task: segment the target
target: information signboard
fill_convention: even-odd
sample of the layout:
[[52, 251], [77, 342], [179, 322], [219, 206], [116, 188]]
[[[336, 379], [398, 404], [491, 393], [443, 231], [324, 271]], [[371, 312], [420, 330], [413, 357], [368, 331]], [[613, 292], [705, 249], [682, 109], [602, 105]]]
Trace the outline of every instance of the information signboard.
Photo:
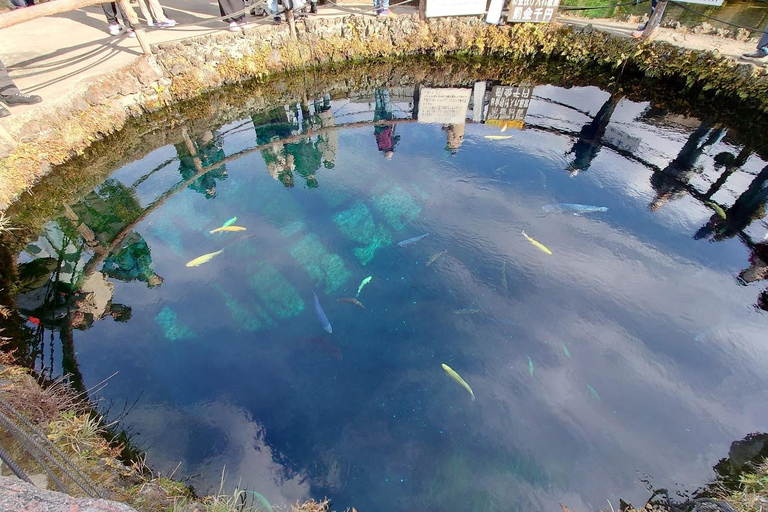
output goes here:
[[454, 16], [473, 15], [485, 14], [486, 8], [487, 0], [427, 0], [426, 5], [426, 17]]
[[553, 20], [557, 12], [559, 5], [559, 0], [511, 0], [507, 21], [510, 22], [522, 22], [547, 23]]
[[419, 102], [418, 119], [418, 123], [461, 124], [465, 123], [469, 103], [472, 93], [472, 89], [458, 88], [421, 88]]
[[[526, 84], [518, 86], [494, 86], [491, 93], [488, 110], [486, 117], [486, 122], [491, 121], [523, 121], [529, 107], [533, 88], [531, 85]], [[514, 124], [509, 124], [509, 126], [514, 126]]]

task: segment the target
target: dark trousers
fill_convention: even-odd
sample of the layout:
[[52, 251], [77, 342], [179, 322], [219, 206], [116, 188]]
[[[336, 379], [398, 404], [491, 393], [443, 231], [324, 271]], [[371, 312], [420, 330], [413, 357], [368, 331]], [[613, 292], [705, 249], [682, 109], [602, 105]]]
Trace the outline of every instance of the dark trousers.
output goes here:
[[245, 7], [243, 0], [218, 0], [221, 16], [228, 16], [224, 21], [233, 22], [241, 22], [245, 20], [245, 13], [240, 13], [239, 15], [232, 17], [233, 14], [244, 9]]
[[2, 61], [0, 61], [0, 95], [5, 96], [16, 94], [20, 92], [9, 75]]
[[119, 10], [122, 19], [125, 26], [130, 26], [126, 14], [119, 8], [115, 2], [109, 3], [103, 3], [102, 6], [105, 15], [107, 19], [109, 25], [114, 25], [118, 24], [117, 15]]

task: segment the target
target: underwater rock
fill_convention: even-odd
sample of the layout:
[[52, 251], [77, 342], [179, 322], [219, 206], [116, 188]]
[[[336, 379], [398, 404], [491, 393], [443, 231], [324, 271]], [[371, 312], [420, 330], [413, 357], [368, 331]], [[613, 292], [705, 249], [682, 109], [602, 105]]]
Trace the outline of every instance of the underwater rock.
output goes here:
[[196, 335], [192, 329], [178, 319], [178, 315], [170, 306], [165, 306], [155, 317], [155, 321], [162, 330], [164, 335], [168, 340], [173, 341], [188, 339], [195, 337]]
[[262, 301], [276, 317], [283, 319], [296, 316], [304, 310], [305, 305], [296, 288], [273, 266], [265, 262], [256, 262], [248, 266], [247, 271], [250, 275], [248, 282], [250, 287], [258, 294]]
[[375, 224], [373, 216], [367, 206], [358, 200], [349, 209], [336, 213], [333, 218], [334, 223], [343, 234], [355, 242], [367, 244], [363, 247], [358, 247], [353, 250], [355, 256], [361, 264], [365, 265], [371, 261], [375, 255], [375, 251], [380, 248], [390, 246], [392, 242], [392, 237], [388, 230], [383, 226]]
[[329, 253], [316, 235], [312, 234], [306, 236], [292, 247], [289, 252], [307, 272], [316, 285], [325, 284], [325, 294], [330, 293], [336, 290], [351, 277], [351, 273], [347, 269], [341, 257], [336, 254]]
[[416, 219], [422, 210], [421, 206], [402, 188], [395, 186], [390, 189], [373, 197], [373, 203], [377, 210], [384, 216], [391, 227], [397, 231], [401, 231], [406, 225]]

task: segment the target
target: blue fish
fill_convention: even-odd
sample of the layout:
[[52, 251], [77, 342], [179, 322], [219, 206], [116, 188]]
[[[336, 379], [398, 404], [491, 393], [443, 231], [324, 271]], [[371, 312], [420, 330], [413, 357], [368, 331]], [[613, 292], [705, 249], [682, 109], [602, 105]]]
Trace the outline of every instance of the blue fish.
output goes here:
[[332, 334], [332, 329], [331, 325], [322, 308], [320, 305], [318, 298], [314, 291], [313, 292], [315, 309], [318, 318], [325, 331]]
[[425, 233], [425, 234], [411, 238], [402, 241], [397, 244], [398, 246], [403, 247], [403, 246], [411, 244], [420, 240], [428, 236], [428, 233]]
[[588, 213], [603, 212], [608, 211], [607, 207], [587, 205], [567, 203], [559, 203], [557, 204], [550, 204], [542, 206], [543, 210], [549, 213], [558, 212], [571, 212], [575, 215], [585, 214]]

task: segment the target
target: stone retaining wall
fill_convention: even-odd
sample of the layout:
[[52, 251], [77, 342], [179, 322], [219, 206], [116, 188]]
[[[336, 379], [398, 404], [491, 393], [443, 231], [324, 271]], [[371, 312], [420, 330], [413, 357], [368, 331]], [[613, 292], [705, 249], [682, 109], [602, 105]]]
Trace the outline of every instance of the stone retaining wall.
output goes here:
[[52, 168], [83, 152], [92, 142], [123, 127], [128, 119], [194, 98], [228, 84], [267, 77], [279, 72], [323, 64], [365, 59], [382, 59], [406, 54], [492, 56], [514, 62], [528, 59], [555, 58], [571, 66], [602, 67], [628, 73], [641, 73], [653, 80], [674, 85], [675, 94], [702, 95], [716, 99], [723, 104], [763, 113], [768, 112], [768, 76], [763, 68], [730, 60], [713, 53], [694, 52], [663, 43], [639, 43], [586, 28], [581, 30], [558, 25], [513, 25], [500, 27], [488, 25], [478, 18], [440, 18], [421, 23], [415, 15], [386, 18], [351, 16], [328, 19], [313, 19], [297, 23], [298, 39], [291, 39], [285, 27], [262, 27], [235, 34], [225, 33], [159, 45], [153, 58], [141, 57], [132, 65], [92, 80], [63, 98], [13, 116], [0, 133], [0, 211]]

